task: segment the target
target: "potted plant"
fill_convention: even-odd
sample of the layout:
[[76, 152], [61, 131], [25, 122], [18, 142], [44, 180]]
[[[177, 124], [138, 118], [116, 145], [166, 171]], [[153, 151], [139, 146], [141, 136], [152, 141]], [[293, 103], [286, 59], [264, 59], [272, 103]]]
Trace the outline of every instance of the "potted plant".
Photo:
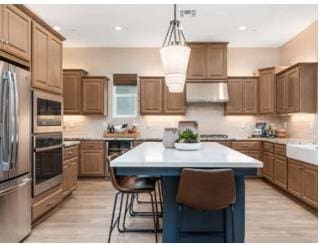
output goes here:
[[192, 129], [188, 128], [184, 130], [180, 132], [179, 131], [178, 139], [175, 144], [175, 148], [179, 150], [197, 150], [201, 148], [200, 137], [198, 133], [194, 132], [193, 131]]

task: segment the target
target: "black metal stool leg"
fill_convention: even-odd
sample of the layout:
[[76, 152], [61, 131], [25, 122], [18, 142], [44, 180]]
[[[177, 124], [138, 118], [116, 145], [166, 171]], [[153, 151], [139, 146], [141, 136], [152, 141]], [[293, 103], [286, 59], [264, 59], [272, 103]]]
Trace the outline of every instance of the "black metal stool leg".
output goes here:
[[155, 238], [155, 242], [158, 243], [157, 228], [156, 214], [155, 211], [154, 202], [152, 193], [150, 193], [151, 202], [152, 210], [153, 218], [154, 228]]
[[116, 225], [119, 220], [119, 215], [118, 217], [115, 223], [114, 224], [114, 220], [116, 209], [117, 203], [119, 194], [121, 193], [119, 192], [117, 192], [114, 199], [114, 203], [113, 208], [111, 221], [109, 231], [108, 238], [108, 242], [109, 244], [111, 240], [111, 236], [112, 232]]
[[177, 233], [176, 235], [178, 243], [180, 238], [181, 225], [182, 211], [182, 207], [179, 203], [178, 207], [178, 211], [177, 224]]
[[231, 205], [232, 219], [232, 242], [235, 243], [235, 230], [234, 215], [234, 209], [233, 205]]
[[120, 222], [122, 210], [123, 203], [123, 199], [124, 193], [121, 193], [120, 205], [119, 212], [119, 220], [117, 224], [117, 228], [119, 233], [123, 232], [124, 231], [120, 229]]

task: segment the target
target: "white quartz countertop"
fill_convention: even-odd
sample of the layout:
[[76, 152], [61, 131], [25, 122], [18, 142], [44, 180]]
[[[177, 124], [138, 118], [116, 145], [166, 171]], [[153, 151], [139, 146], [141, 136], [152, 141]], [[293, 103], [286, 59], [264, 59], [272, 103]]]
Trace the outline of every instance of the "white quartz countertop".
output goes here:
[[165, 167], [182, 168], [186, 167], [201, 168], [262, 168], [264, 163], [220, 144], [213, 142], [203, 142], [200, 150], [194, 151], [181, 151], [174, 149], [166, 149], [161, 142], [145, 142], [117, 158], [111, 162], [111, 167]]
[[77, 145], [80, 145], [82, 143], [79, 141], [64, 141], [63, 145], [65, 146], [63, 147], [69, 147]]

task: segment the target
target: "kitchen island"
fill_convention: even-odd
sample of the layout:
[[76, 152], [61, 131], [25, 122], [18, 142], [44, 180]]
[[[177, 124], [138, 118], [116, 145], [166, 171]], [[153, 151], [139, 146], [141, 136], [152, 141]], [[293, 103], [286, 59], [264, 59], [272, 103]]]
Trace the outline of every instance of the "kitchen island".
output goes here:
[[[183, 168], [200, 168], [207, 169], [232, 168], [235, 174], [236, 192], [236, 203], [234, 204], [235, 230], [235, 242], [244, 242], [245, 234], [245, 176], [256, 176], [257, 168], [262, 168], [263, 164], [259, 161], [218, 143], [210, 142], [203, 142], [200, 150], [196, 151], [180, 151], [173, 149], [165, 149], [161, 142], [146, 142], [133, 149], [117, 158], [111, 162], [111, 166], [117, 168], [117, 175], [138, 175], [161, 176], [163, 189], [163, 204], [164, 208], [163, 213], [163, 242], [223, 242], [223, 237], [211, 235], [207, 237], [195, 235], [187, 231], [223, 231], [223, 215], [222, 211], [207, 212], [201, 211], [197, 211], [185, 208], [181, 228], [184, 232], [178, 241], [176, 234], [178, 205], [176, 201], [176, 197], [180, 173]], [[228, 213], [227, 224], [228, 230], [227, 241], [231, 241], [231, 214]]]

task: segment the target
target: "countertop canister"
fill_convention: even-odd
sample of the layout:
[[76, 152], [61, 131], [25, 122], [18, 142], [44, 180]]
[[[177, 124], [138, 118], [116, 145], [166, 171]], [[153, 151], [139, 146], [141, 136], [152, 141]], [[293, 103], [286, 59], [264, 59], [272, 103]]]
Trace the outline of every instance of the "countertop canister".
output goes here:
[[178, 130], [177, 128], [165, 128], [164, 130], [163, 139], [162, 141], [165, 148], [174, 148], [175, 141], [177, 140], [178, 136], [177, 134]]

